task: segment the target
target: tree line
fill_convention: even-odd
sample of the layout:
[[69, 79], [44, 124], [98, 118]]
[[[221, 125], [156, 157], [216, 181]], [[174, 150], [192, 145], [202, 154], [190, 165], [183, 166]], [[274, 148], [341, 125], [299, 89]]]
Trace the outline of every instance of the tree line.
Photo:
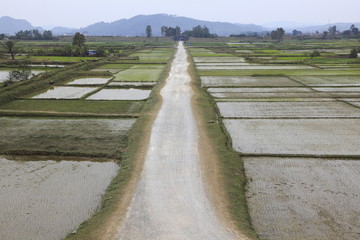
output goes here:
[[[173, 37], [175, 40], [186, 39], [190, 37], [203, 38], [213, 38], [218, 36], [216, 34], [212, 34], [207, 26], [203, 26], [199, 25], [194, 27], [192, 28], [194, 29], [182, 32], [180, 27], [178, 26], [174, 27], [166, 26], [162, 26], [161, 29], [161, 35], [164, 37]], [[151, 37], [152, 35], [152, 29], [150, 25], [147, 25], [145, 32], [147, 37]]]

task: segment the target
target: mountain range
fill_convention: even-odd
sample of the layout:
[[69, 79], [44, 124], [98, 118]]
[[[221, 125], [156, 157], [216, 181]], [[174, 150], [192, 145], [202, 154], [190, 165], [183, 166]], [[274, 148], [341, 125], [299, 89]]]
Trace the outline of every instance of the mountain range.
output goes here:
[[[306, 33], [319, 31], [320, 32], [327, 31], [330, 26], [336, 25], [339, 31], [343, 31], [349, 29], [352, 24], [360, 26], [360, 23], [336, 23], [323, 25], [306, 26], [301, 24], [290, 22], [280, 22], [264, 24], [264, 26], [252, 24], [241, 24], [222, 22], [204, 21], [190, 18], [164, 14], [156, 14], [152, 15], [140, 15], [127, 19], [121, 19], [110, 23], [100, 22], [78, 29], [74, 29], [61, 27], [57, 27], [50, 29], [56, 35], [72, 35], [76, 32], [80, 32], [87, 35], [98, 36], [145, 36], [145, 27], [149, 24], [152, 28], [152, 32], [153, 36], [161, 36], [161, 27], [163, 26], [174, 27], [179, 26], [182, 31], [188, 30], [192, 30], [192, 28], [199, 25], [208, 27], [211, 33], [214, 33], [220, 36], [228, 36], [231, 34], [241, 34], [254, 32], [261, 33], [270, 31], [278, 27], [283, 27], [285, 31], [290, 33], [295, 29]], [[11, 17], [4, 16], [0, 18], [0, 33], [3, 33], [11, 35], [21, 30], [28, 30], [37, 29], [41, 31], [45, 29], [38, 27], [34, 27], [28, 21], [11, 18]]]

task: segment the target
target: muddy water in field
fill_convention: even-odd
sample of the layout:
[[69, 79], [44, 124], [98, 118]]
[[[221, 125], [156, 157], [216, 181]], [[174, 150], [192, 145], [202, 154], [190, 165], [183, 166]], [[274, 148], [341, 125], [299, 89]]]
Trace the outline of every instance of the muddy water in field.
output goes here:
[[103, 163], [97, 162], [54, 161], [49, 158], [49, 161], [12, 161], [0, 156], [0, 239], [13, 240], [21, 239], [52, 240], [62, 239], [70, 232], [74, 231], [79, 225], [93, 214], [100, 206], [101, 197], [107, 187], [118, 170], [118, 166], [114, 163], [110, 162]]
[[304, 159], [297, 158], [293, 159], [265, 158], [245, 158], [244, 163], [248, 183], [246, 196], [247, 196], [250, 215], [255, 229], [261, 238], [272, 240], [317, 240], [342, 239], [349, 240], [360, 239], [360, 159], [355, 161]]
[[284, 118], [301, 117], [305, 118], [308, 117], [329, 118], [334, 117], [343, 118], [356, 117], [360, 118], [360, 109], [353, 107], [348, 104], [340, 102], [218, 102], [217, 104], [222, 116], [228, 118]]
[[234, 119], [225, 119], [224, 123], [233, 141], [233, 146], [236, 151], [244, 153], [255, 154], [299, 154], [322, 155], [360, 155], [359, 140], [360, 142], [360, 119]]
[[143, 100], [148, 98], [151, 91], [152, 90], [148, 90], [136, 89], [131, 88], [129, 89], [103, 89], [87, 98], [89, 100]]

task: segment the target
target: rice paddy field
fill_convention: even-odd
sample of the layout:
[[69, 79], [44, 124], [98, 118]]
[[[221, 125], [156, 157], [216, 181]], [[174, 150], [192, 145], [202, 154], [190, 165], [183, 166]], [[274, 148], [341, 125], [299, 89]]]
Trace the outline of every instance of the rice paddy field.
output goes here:
[[[208, 45], [199, 43], [189, 50], [193, 57], [202, 88], [212, 97], [220, 120], [231, 138], [232, 148], [237, 152], [244, 165], [247, 182], [246, 189], [246, 197], [252, 224], [260, 239], [279, 240], [296, 239], [357, 239], [360, 235], [359, 217], [360, 211], [358, 204], [360, 197], [359, 181], [360, 103], [359, 87], [360, 81], [360, 60], [346, 58], [344, 54], [349, 54], [349, 49], [359, 44], [354, 40], [324, 40], [288, 41], [279, 43], [265, 42], [258, 44], [247, 42], [231, 42], [225, 48], [223, 44]], [[308, 56], [315, 50], [320, 51], [320, 56], [315, 58]], [[227, 56], [220, 55], [227, 52]]]
[[[160, 47], [145, 47], [141, 37], [138, 42], [123, 43], [113, 42], [102, 43], [96, 42], [88, 44], [96, 46], [103, 44], [108, 48], [123, 55], [109, 58], [41, 56], [36, 56], [29, 58], [35, 70], [47, 72], [30, 80], [15, 83], [5, 87], [1, 83], [7, 79], [9, 71], [16, 68], [12, 66], [0, 71], [0, 226], [0, 239], [40, 239], [53, 240], [64, 239], [68, 234], [75, 233], [81, 224], [98, 212], [109, 199], [104, 198], [113, 179], [120, 176], [122, 161], [128, 146], [129, 135], [142, 112], [153, 88], [167, 71], [166, 65], [174, 53], [174, 44], [162, 43]], [[48, 42], [38, 43], [29, 41], [21, 44], [24, 49], [52, 47], [67, 43], [56, 43]], [[130, 45], [132, 50], [128, 52], [128, 57], [123, 53]], [[58, 66], [60, 62], [63, 67], [50, 67], [50, 65]]]

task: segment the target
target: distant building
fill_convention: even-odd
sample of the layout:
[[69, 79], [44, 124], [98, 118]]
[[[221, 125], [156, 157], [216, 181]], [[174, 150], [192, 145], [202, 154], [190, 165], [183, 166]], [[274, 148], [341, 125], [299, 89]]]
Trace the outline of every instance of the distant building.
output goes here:
[[91, 56], [98, 54], [97, 53], [97, 51], [95, 50], [88, 50], [88, 55]]

